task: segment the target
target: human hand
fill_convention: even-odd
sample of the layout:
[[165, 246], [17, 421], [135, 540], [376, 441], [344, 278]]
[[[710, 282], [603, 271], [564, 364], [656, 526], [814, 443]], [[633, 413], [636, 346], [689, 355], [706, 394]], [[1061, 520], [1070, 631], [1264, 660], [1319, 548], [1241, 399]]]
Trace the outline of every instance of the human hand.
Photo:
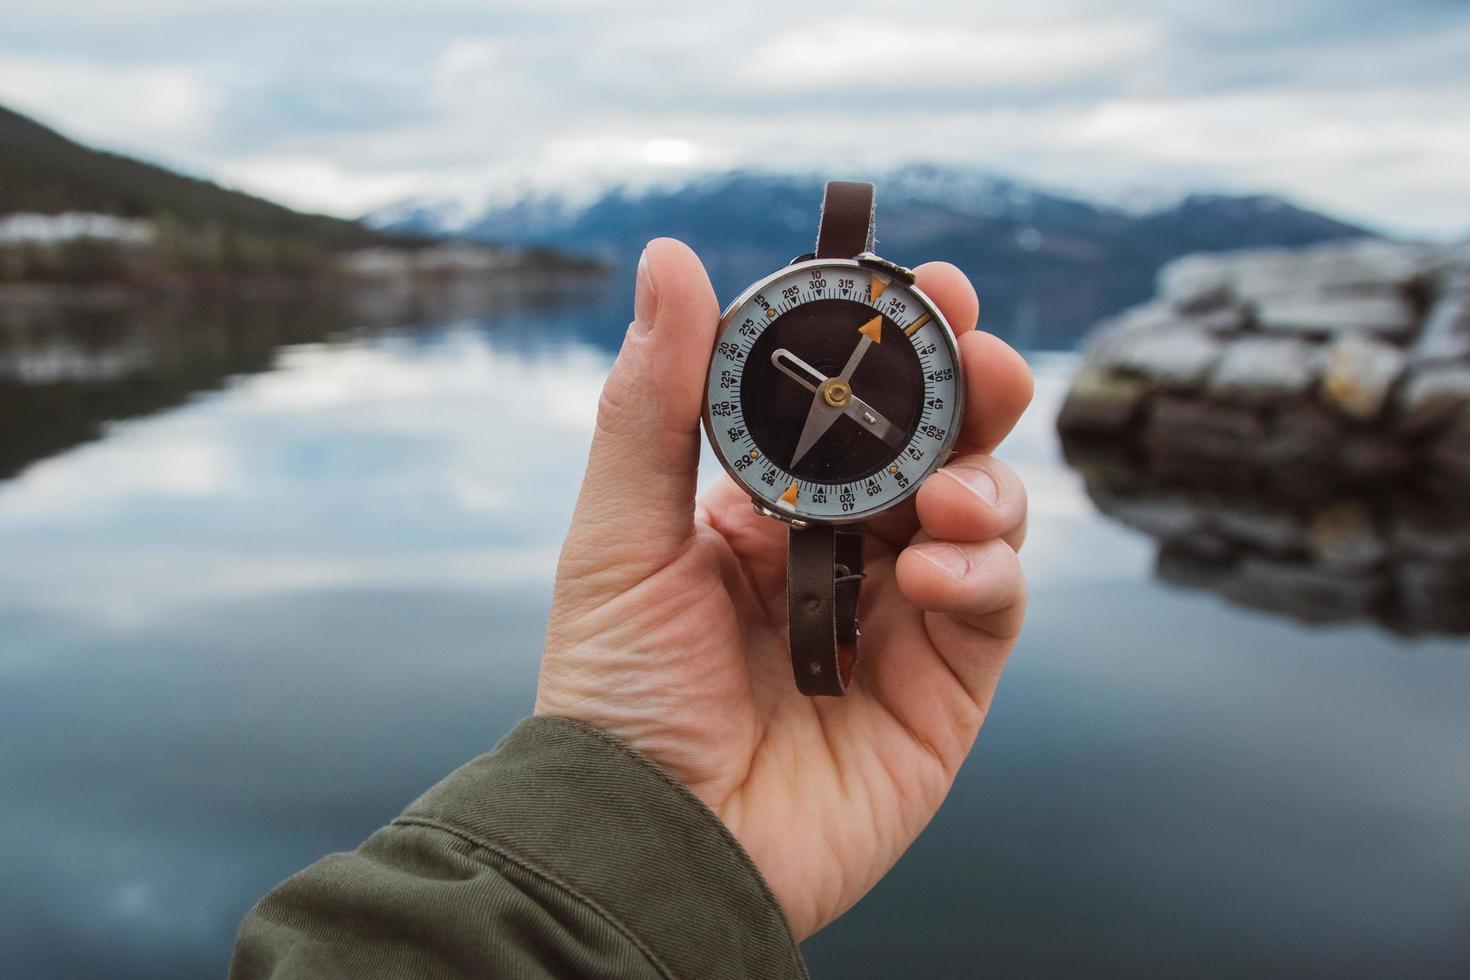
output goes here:
[[944, 262], [919, 267], [917, 285], [937, 304], [956, 333], [966, 379], [966, 416], [954, 457], [902, 505], [869, 522], [859, 617], [863, 635], [852, 685], [843, 698], [807, 698], [794, 687], [787, 636], [785, 575], [787, 527], [753, 512], [749, 497], [726, 476], [695, 500], [703, 389], [720, 311], [697, 256], [678, 241], [651, 241], [639, 265], [635, 318], [603, 390], [587, 471], [558, 566], [535, 713], [576, 718], [608, 731], [649, 755], [705, 802], [747, 850], [783, 907], [795, 937], [808, 937], [855, 903], [896, 861], [936, 812], [977, 734], [1024, 616], [1025, 586], [1016, 552], [1025, 534], [1026, 499], [1019, 477], [989, 454], [1010, 430], [1031, 398], [1032, 382], [1024, 360], [999, 339], [975, 330], [979, 303], [961, 272]]

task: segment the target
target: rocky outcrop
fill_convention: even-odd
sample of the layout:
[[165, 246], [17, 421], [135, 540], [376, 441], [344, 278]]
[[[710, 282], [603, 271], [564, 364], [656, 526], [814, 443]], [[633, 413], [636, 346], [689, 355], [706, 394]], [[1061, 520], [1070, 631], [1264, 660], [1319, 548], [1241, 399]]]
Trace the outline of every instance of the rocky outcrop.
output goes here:
[[1100, 326], [1088, 344], [1085, 361], [1057, 421], [1066, 441], [1105, 441], [1157, 459], [1225, 464], [1249, 470], [1296, 471], [1324, 487], [1367, 486], [1412, 478], [1470, 488], [1470, 247], [1429, 247], [1367, 239], [1295, 250], [1273, 249], [1187, 256], [1161, 270], [1156, 299]]

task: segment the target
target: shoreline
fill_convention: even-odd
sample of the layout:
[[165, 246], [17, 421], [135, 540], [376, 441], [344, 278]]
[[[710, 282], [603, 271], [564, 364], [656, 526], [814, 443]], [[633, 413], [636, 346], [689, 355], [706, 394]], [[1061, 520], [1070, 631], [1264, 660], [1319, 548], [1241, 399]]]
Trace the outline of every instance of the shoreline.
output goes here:
[[72, 283], [48, 281], [0, 282], [0, 311], [32, 309], [99, 311], [133, 308], [161, 304], [251, 300], [282, 301], [337, 298], [364, 290], [386, 290], [402, 296], [441, 294], [456, 291], [507, 293], [533, 292], [554, 288], [602, 286], [608, 279], [612, 270], [602, 265], [511, 265], [469, 273], [422, 272], [402, 274], [369, 275], [347, 271], [315, 276], [181, 277], [149, 282], [114, 280]]

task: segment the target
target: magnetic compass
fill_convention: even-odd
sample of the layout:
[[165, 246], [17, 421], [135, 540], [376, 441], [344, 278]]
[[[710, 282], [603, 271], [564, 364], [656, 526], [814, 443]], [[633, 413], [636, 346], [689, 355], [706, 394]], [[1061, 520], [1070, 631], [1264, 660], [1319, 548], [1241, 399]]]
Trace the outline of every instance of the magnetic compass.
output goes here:
[[793, 663], [799, 688], [810, 694], [840, 694], [846, 689], [856, 652], [856, 605], [861, 573], [861, 523], [903, 502], [948, 457], [963, 418], [963, 383], [955, 337], [937, 308], [914, 284], [913, 272], [871, 254], [873, 185], [835, 181], [827, 184], [817, 250], [749, 286], [723, 313], [707, 379], [704, 419], [707, 436], [719, 460], [761, 513], [791, 524], [789, 595]]

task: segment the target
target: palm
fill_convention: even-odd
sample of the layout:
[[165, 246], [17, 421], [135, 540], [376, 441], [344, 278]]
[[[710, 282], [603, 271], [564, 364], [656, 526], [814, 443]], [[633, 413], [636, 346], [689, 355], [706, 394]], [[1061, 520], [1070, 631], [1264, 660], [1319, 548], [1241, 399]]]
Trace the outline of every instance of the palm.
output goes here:
[[[669, 747], [657, 757], [718, 814], [763, 869], [787, 912], [798, 936], [812, 933], [851, 905], [888, 869], [936, 810], [980, 725], [983, 711], [945, 665], [926, 629], [925, 614], [899, 596], [893, 576], [896, 554], [919, 530], [912, 505], [886, 517], [869, 533], [862, 604], [862, 662], [848, 697], [808, 699], [793, 686], [786, 634], [785, 587], [786, 529], [754, 513], [746, 496], [725, 477], [698, 502], [693, 540], [688, 550], [599, 611], [595, 627], [577, 639], [583, 656], [602, 658], [614, 651], [637, 651], [623, 660], [624, 676], [600, 676], [609, 689], [678, 692], [677, 708], [649, 699], [598, 721], [638, 745]], [[806, 859], [814, 853], [834, 853], [839, 861], [815, 865]]]
[[1014, 550], [1024, 534], [1025, 494], [1016, 476], [986, 454], [1006, 435], [1030, 397], [1029, 372], [1016, 354], [995, 338], [976, 333], [974, 291], [952, 265], [921, 266], [918, 284], [935, 300], [954, 329], [967, 380], [967, 411], [955, 458], [925, 481], [911, 501], [867, 524], [860, 660], [846, 698], [809, 698], [798, 693], [792, 676], [786, 623], [786, 528], [752, 510], [749, 498], [726, 477], [695, 501], [703, 373], [682, 368], [707, 363], [716, 316], [712, 293], [695, 256], [678, 243], [660, 239], [646, 252], [663, 269], [656, 328], [630, 334], [605, 386], [583, 491], [560, 558], [535, 711], [589, 721], [644, 752], [707, 803], [747, 850], [780, 901], [798, 938], [808, 936], [855, 902], [894, 862], [934, 814], [976, 735], [1024, 609], [1024, 586]]

